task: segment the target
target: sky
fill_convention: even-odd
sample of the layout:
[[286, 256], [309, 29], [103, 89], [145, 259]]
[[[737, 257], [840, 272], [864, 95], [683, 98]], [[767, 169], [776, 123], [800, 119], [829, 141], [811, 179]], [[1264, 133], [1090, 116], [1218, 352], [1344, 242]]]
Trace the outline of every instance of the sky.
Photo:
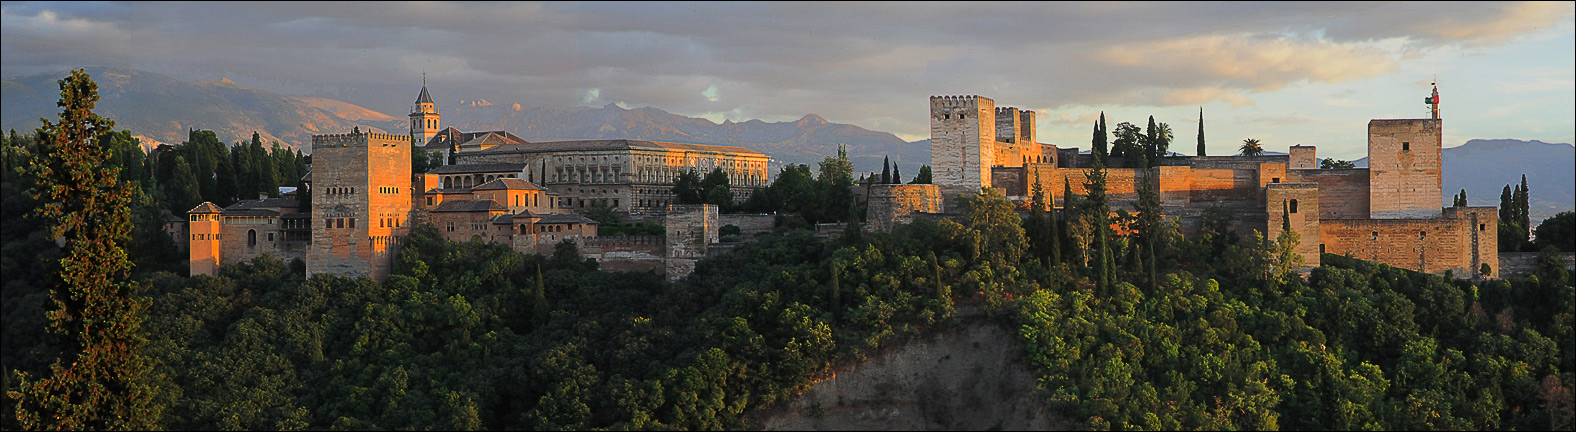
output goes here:
[[1258, 138], [1269, 152], [1299, 144], [1319, 146], [1319, 156], [1354, 160], [1366, 154], [1366, 123], [1374, 118], [1426, 118], [1430, 82], [1439, 84], [1445, 148], [1476, 138], [1576, 142], [1576, 2], [1400, 3], [1374, 2], [1250, 3], [989, 3], [965, 2], [889, 3], [358, 3], [204, 2], [200, 3], [4, 2], [0, 6], [0, 75], [10, 77], [92, 66], [136, 68], [189, 80], [228, 78], [242, 85], [293, 95], [338, 98], [398, 117], [408, 112], [424, 74], [439, 105], [479, 99], [506, 105], [655, 107], [677, 114], [711, 119], [791, 121], [813, 112], [828, 120], [896, 134], [907, 141], [929, 138], [928, 101], [931, 95], [981, 95], [1001, 105], [1036, 110], [1040, 142], [1087, 149], [1094, 119], [1103, 111], [1111, 128], [1123, 121], [1143, 126], [1151, 115], [1174, 130], [1173, 150], [1194, 153], [1200, 109], [1211, 155], [1232, 154], [1245, 138]]

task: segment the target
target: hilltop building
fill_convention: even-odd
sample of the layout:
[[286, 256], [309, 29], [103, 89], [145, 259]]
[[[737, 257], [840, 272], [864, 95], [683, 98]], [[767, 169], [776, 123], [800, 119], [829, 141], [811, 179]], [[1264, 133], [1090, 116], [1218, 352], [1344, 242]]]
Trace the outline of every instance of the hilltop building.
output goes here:
[[[1272, 239], [1280, 235], [1285, 217], [1301, 239], [1298, 250], [1308, 266], [1318, 266], [1320, 252], [1347, 255], [1429, 273], [1451, 271], [1460, 278], [1478, 275], [1482, 264], [1498, 265], [1496, 206], [1441, 207], [1442, 120], [1438, 116], [1438, 88], [1426, 101], [1431, 107], [1432, 119], [1373, 119], [1368, 126], [1369, 168], [1320, 169], [1314, 146], [1292, 146], [1288, 155], [1167, 158], [1154, 168], [1128, 168], [1137, 164], [1114, 157], [1108, 160], [1107, 187], [1112, 209], [1136, 208], [1138, 182], [1158, 179], [1164, 217], [1177, 220], [1185, 236], [1198, 233], [1207, 209], [1228, 214], [1228, 226], [1243, 236], [1255, 230]], [[1062, 207], [1064, 184], [1069, 183], [1073, 194], [1085, 195], [1084, 174], [1092, 165], [1092, 155], [1033, 142], [1032, 112], [999, 107], [989, 98], [977, 96], [934, 96], [930, 98], [932, 160], [937, 198], [913, 185], [877, 185], [892, 191], [872, 192], [871, 218], [910, 218], [931, 208], [953, 208], [953, 198], [988, 186], [1020, 200], [1037, 184], [1055, 195], [1055, 206]]]
[[[597, 241], [597, 222], [571, 211], [588, 209], [600, 198], [617, 211], [633, 213], [671, 213], [669, 233], [694, 233], [715, 243], [717, 226], [714, 205], [709, 219], [692, 215], [706, 213], [705, 207], [673, 206], [672, 187], [679, 174], [692, 169], [702, 175], [718, 167], [728, 173], [738, 201], [746, 198], [751, 187], [767, 185], [767, 155], [739, 147], [628, 140], [591, 140], [532, 143], [505, 131], [464, 132], [444, 126], [425, 82], [411, 110], [409, 135], [362, 132], [313, 136], [313, 168], [306, 177], [310, 205], [293, 198], [246, 200], [224, 208], [205, 202], [188, 212], [185, 228], [167, 222], [166, 232], [187, 237], [191, 274], [216, 274], [221, 266], [268, 254], [284, 260], [303, 259], [309, 276], [318, 273], [385, 278], [392, 270], [392, 262], [413, 223], [432, 223], [446, 239], [463, 242], [474, 238], [507, 245], [524, 253], [551, 253], [558, 241], [577, 240], [586, 256], [650, 261], [634, 268], [673, 268], [669, 277], [686, 273], [709, 248], [690, 239], [672, 248], [664, 240]], [[412, 145], [443, 153], [446, 164], [420, 174], [412, 173]], [[674, 267], [668, 261], [689, 263]]]

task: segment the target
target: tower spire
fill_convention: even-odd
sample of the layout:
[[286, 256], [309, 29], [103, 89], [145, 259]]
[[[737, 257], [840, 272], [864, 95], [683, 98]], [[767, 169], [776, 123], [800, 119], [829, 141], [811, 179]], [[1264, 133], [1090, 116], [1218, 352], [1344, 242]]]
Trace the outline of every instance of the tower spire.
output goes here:
[[1433, 87], [1431, 96], [1425, 98], [1425, 104], [1431, 105], [1430, 106], [1431, 119], [1440, 119], [1439, 108], [1440, 98], [1437, 87], [1437, 78], [1431, 84]]

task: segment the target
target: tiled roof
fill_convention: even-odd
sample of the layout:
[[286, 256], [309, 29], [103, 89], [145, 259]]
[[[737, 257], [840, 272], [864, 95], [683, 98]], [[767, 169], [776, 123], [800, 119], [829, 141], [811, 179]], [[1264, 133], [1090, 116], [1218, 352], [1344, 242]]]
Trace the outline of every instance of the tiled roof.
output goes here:
[[295, 199], [283, 198], [269, 198], [257, 200], [242, 200], [224, 209], [227, 210], [235, 210], [259, 208], [299, 208], [299, 201]]
[[528, 141], [506, 131], [486, 131], [464, 132], [452, 127], [447, 127], [436, 134], [422, 147], [431, 150], [441, 150], [449, 148], [451, 141], [458, 146], [474, 146], [484, 144], [500, 145], [505, 144], [528, 144]]
[[186, 213], [191, 214], [215, 214], [222, 213], [222, 209], [210, 202], [203, 202]]
[[590, 150], [652, 149], [659, 150], [676, 150], [702, 152], [729, 153], [751, 156], [766, 156], [764, 153], [746, 148], [733, 146], [682, 143], [621, 139], [614, 140], [585, 140], [542, 142], [503, 145], [473, 153], [484, 154], [551, 152]]
[[568, 213], [569, 214], [560, 213], [555, 214], [549, 214], [541, 215], [541, 219], [536, 223], [570, 223], [593, 224], [600, 224], [597, 222], [578, 214]]
[[546, 189], [525, 180], [516, 178], [499, 178], [475, 187], [471, 190], [477, 191], [484, 190], [544, 190]]
[[273, 210], [257, 208], [245, 208], [241, 209], [225, 209], [222, 214], [225, 216], [279, 216], [280, 212]]
[[466, 188], [435, 188], [427, 191], [426, 193], [431, 194], [470, 194], [472, 189]]
[[468, 164], [446, 165], [433, 168], [428, 171], [429, 174], [451, 174], [474, 173], [518, 173], [523, 171], [527, 165], [522, 163], [484, 163], [480, 164]]
[[471, 212], [494, 211], [508, 211], [507, 207], [493, 200], [452, 200], [445, 201], [432, 210], [432, 212]]

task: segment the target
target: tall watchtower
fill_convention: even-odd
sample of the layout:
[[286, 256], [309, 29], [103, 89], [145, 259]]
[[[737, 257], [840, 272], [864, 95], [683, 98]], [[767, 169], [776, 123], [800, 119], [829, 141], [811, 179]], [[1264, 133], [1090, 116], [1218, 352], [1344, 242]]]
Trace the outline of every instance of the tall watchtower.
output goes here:
[[312, 151], [314, 167], [312, 174], [312, 243], [308, 252], [307, 274], [329, 273], [347, 276], [369, 276], [380, 280], [389, 274], [393, 257], [409, 229], [412, 204], [411, 136], [357, 131], [353, 133], [314, 136]]
[[1437, 87], [1433, 96], [1425, 98], [1433, 118], [1425, 119], [1376, 119], [1369, 122], [1368, 152], [1370, 157], [1369, 171], [1370, 217], [1376, 219], [1404, 219], [1437, 217], [1441, 213], [1442, 190], [1441, 164], [1442, 142], [1442, 121], [1438, 116]]
[[419, 146], [427, 144], [440, 130], [440, 115], [428, 91], [424, 78], [422, 88], [413, 106], [412, 111], [409, 115], [410, 121], [410, 133], [412, 142]]
[[202, 274], [216, 276], [221, 263], [222, 235], [221, 209], [210, 202], [204, 202], [188, 211], [189, 235], [189, 268], [191, 276]]
[[995, 103], [991, 98], [970, 95], [966, 96], [931, 96], [930, 102], [931, 148], [933, 183], [945, 189], [946, 197], [958, 193], [978, 192], [979, 188], [991, 186], [990, 167], [996, 164], [996, 135], [997, 131]]

